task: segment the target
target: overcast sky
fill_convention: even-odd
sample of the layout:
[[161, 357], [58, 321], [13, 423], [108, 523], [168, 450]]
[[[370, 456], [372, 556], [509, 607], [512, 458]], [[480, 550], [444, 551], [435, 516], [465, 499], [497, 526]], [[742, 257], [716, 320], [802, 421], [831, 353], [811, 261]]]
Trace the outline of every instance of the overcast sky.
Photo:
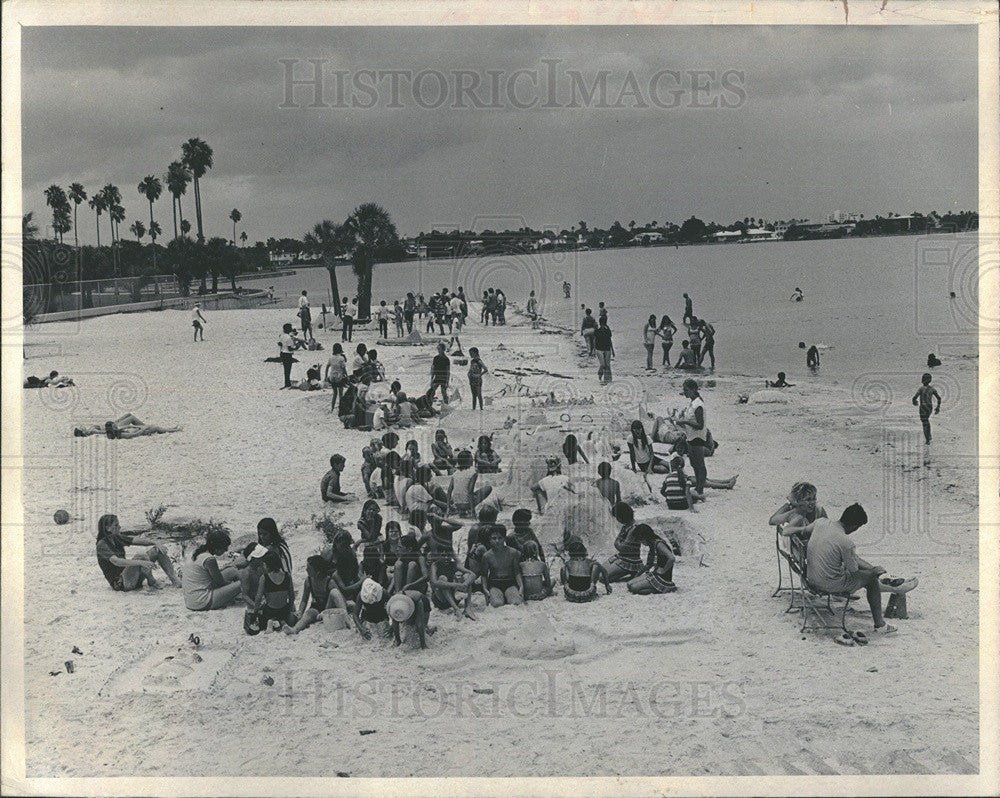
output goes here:
[[[964, 209], [977, 207], [977, 100], [976, 29], [955, 27], [557, 28], [28, 28], [23, 31], [23, 201], [43, 225], [51, 221], [42, 193], [49, 184], [83, 183], [89, 191], [112, 181], [121, 188], [128, 218], [148, 220], [148, 207], [135, 188], [146, 174], [163, 175], [187, 138], [200, 136], [214, 148], [215, 164], [202, 183], [205, 235], [233, 235], [228, 213], [238, 207], [250, 241], [300, 235], [324, 217], [340, 222], [362, 201], [385, 205], [403, 235], [439, 228], [567, 227], [577, 223], [679, 222], [691, 215], [726, 223], [745, 217], [821, 217], [835, 210], [874, 213]], [[312, 76], [311, 59], [324, 59], [324, 102], [375, 106], [312, 108], [313, 88], [296, 88], [293, 108], [280, 108], [287, 98], [283, 59], [292, 59], [295, 78]], [[606, 107], [573, 96], [573, 72], [589, 90], [604, 70], [608, 78]], [[363, 70], [427, 70], [414, 97], [413, 79], [401, 75], [395, 103], [388, 76], [379, 81]], [[460, 101], [454, 70], [468, 70], [479, 103], [498, 107], [475, 108], [470, 94]], [[93, 212], [83, 205], [79, 224], [83, 243], [95, 242]], [[173, 233], [168, 194], [154, 208], [165, 235]], [[703, 92], [692, 92], [690, 71], [702, 71]], [[189, 188], [183, 214], [194, 223], [194, 205]], [[350, 90], [352, 80], [375, 85], [375, 91]], [[338, 70], [349, 91], [338, 94]]]

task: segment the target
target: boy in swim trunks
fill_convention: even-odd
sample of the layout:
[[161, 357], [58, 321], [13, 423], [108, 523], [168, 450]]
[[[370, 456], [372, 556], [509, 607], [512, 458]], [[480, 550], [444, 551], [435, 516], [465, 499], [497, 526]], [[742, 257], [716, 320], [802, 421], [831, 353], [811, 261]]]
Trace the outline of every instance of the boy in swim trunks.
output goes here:
[[509, 604], [516, 605], [523, 604], [523, 596], [524, 590], [520, 565], [520, 553], [506, 545], [506, 536], [503, 528], [498, 525], [490, 531], [490, 549], [483, 557], [483, 570], [480, 576], [489, 595], [490, 605], [496, 608]]
[[930, 384], [932, 380], [931, 374], [925, 372], [922, 376], [922, 385], [913, 396], [912, 404], [918, 407], [919, 415], [923, 429], [926, 445], [931, 444], [931, 428], [929, 419], [932, 411], [932, 403], [936, 398], [936, 406], [933, 410], [933, 414], [938, 414], [941, 406], [941, 398], [937, 391]]

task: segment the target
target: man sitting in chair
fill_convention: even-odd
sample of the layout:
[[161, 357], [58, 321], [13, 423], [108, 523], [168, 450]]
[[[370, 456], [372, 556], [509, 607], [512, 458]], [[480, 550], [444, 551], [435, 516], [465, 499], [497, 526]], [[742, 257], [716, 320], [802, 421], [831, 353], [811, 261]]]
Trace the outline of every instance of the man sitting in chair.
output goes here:
[[856, 555], [855, 545], [848, 537], [868, 522], [868, 517], [862, 506], [856, 503], [845, 509], [838, 522], [828, 518], [818, 518], [812, 523], [800, 525], [791, 522], [781, 530], [784, 535], [800, 534], [808, 537], [806, 553], [808, 583], [818, 591], [840, 594], [849, 594], [861, 588], [865, 588], [874, 623], [874, 632], [882, 637], [898, 630], [885, 622], [881, 605], [881, 592], [902, 592], [916, 586], [916, 579], [905, 581], [899, 585], [882, 582], [879, 577], [887, 572], [884, 568], [871, 565]]

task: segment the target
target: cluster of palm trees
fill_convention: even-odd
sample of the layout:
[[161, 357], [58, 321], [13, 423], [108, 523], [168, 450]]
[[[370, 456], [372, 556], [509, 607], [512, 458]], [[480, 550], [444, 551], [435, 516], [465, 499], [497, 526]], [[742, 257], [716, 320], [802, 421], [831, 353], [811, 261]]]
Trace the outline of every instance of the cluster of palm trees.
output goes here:
[[[189, 183], [193, 185], [198, 244], [205, 243], [201, 197], [201, 180], [213, 165], [213, 150], [205, 141], [199, 138], [191, 138], [181, 145], [181, 158], [169, 164], [166, 174], [162, 179], [154, 175], [147, 175], [137, 186], [137, 191], [149, 205], [149, 226], [137, 218], [129, 228], [140, 245], [147, 232], [151, 238], [153, 271], [156, 271], [157, 253], [156, 241], [162, 234], [162, 228], [155, 218], [154, 205], [161, 196], [165, 185], [172, 198], [174, 239], [187, 236], [191, 229], [191, 223], [183, 218], [182, 197], [186, 194]], [[101, 216], [106, 212], [109, 218], [114, 275], [118, 277], [120, 261], [119, 246], [120, 239], [119, 228], [125, 217], [121, 191], [112, 183], [96, 191], [88, 198], [88, 193], [80, 183], [72, 183], [67, 191], [55, 184], [45, 189], [46, 204], [51, 207], [53, 216], [52, 227], [56, 241], [62, 244], [64, 235], [73, 229], [78, 258], [80, 250], [77, 218], [79, 205], [86, 201], [95, 214], [97, 241], [97, 248], [101, 246]], [[236, 241], [236, 225], [243, 217], [235, 208], [230, 215], [234, 225], [233, 245]], [[240, 237], [245, 245], [247, 237], [245, 230]]]
[[370, 317], [373, 266], [380, 254], [399, 243], [397, 230], [387, 211], [376, 203], [369, 202], [358, 206], [343, 224], [339, 225], [329, 220], [323, 220], [304, 236], [304, 244], [311, 250], [321, 254], [329, 273], [332, 294], [336, 299], [333, 310], [339, 315], [338, 303], [340, 296], [336, 273], [337, 258], [344, 256], [350, 257], [358, 282], [358, 318]]

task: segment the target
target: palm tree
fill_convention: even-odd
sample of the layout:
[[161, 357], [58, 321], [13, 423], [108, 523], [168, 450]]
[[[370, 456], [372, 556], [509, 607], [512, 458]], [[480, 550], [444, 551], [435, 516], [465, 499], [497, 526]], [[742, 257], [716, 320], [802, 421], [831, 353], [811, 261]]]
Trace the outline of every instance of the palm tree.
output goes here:
[[373, 266], [378, 253], [398, 240], [398, 234], [395, 226], [386, 210], [375, 203], [370, 202], [359, 205], [344, 224], [351, 244], [353, 268], [358, 278], [358, 318], [366, 318], [370, 317], [370, 309]]
[[244, 248], [248, 237], [246, 232], [245, 230], [241, 232], [240, 237], [241, 243]]
[[96, 217], [97, 247], [100, 248], [100, 226], [99, 222], [101, 213], [107, 208], [107, 206], [102, 192], [98, 192], [93, 195], [88, 204], [95, 212]]
[[137, 185], [138, 192], [148, 200], [150, 209], [150, 225], [149, 230], [152, 241], [153, 259], [153, 268], [155, 274], [156, 272], [156, 252], [154, 228], [155, 223], [153, 215], [153, 204], [160, 196], [162, 192], [162, 183], [157, 177], [150, 175]]
[[145, 235], [146, 229], [143, 223], [139, 220], [135, 220], [133, 224], [129, 228], [132, 233], [136, 236], [137, 242], [141, 244], [141, 238]]
[[187, 220], [181, 219], [180, 227], [181, 235], [185, 236], [189, 233], [191, 229], [191, 223]]
[[152, 220], [148, 231], [153, 243], [154, 249], [154, 267], [155, 265], [155, 244], [156, 240], [162, 233], [162, 229], [158, 222]]
[[74, 217], [73, 221], [75, 245], [77, 250], [78, 260], [80, 254], [77, 224], [77, 212], [79, 204], [87, 199], [87, 194], [83, 186], [79, 183], [72, 183], [69, 188], [68, 197], [74, 204], [73, 211]]
[[213, 165], [213, 151], [207, 143], [198, 138], [191, 138], [182, 145], [183, 165], [191, 172], [193, 179], [198, 232], [197, 237], [199, 243], [204, 243], [204, 238], [199, 180]]
[[233, 209], [229, 216], [233, 223], [233, 244], [235, 248], [236, 236], [236, 226], [238, 222], [243, 218], [239, 210]]
[[187, 184], [191, 181], [192, 176], [181, 161], [174, 161], [169, 166], [165, 180], [168, 190], [172, 196], [172, 206], [174, 225], [175, 239], [178, 235], [178, 216], [183, 223], [183, 216], [181, 206], [181, 196], [186, 193]]
[[38, 227], [33, 218], [33, 212], [30, 212], [22, 216], [22, 237], [27, 240], [34, 240], [38, 232]]
[[119, 204], [114, 204], [108, 210], [109, 218], [112, 226], [113, 240], [114, 240], [113, 247], [117, 261], [117, 268], [120, 273], [121, 269], [120, 223], [125, 221], [125, 210], [123, 206]]
[[336, 273], [336, 257], [347, 252], [349, 248], [349, 238], [343, 225], [337, 225], [329, 220], [324, 220], [314, 226], [313, 231], [302, 237], [306, 246], [310, 251], [321, 253], [325, 265], [328, 271], [333, 299], [333, 310], [336, 315], [340, 316], [340, 295]]
[[68, 232], [69, 228], [68, 218], [70, 206], [65, 192], [60, 186], [53, 184], [45, 190], [46, 204], [52, 208], [53, 214], [53, 226], [54, 240], [61, 241], [61, 237], [64, 232]]

